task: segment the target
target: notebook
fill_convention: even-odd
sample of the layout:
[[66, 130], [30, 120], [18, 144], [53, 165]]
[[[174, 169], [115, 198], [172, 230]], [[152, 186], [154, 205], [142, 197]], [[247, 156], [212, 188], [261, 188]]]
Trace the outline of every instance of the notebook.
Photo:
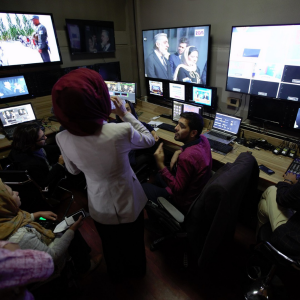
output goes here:
[[0, 118], [4, 132], [8, 139], [12, 139], [15, 128], [20, 124], [26, 123], [27, 122], [36, 121], [36, 117], [31, 104], [27, 103], [28, 104], [23, 104], [15, 106], [5, 107], [7, 108], [0, 108]]
[[216, 113], [214, 123], [212, 128], [213, 129], [208, 132], [204, 134], [208, 139], [213, 140], [220, 142], [224, 144], [228, 144], [230, 143], [237, 138], [237, 134], [238, 134], [242, 118], [234, 116], [221, 113]]

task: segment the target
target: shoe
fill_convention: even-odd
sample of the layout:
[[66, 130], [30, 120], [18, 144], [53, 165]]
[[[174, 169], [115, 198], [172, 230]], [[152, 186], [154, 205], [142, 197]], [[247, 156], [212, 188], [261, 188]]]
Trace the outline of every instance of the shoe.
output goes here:
[[82, 278], [82, 279], [86, 277], [92, 273], [92, 272], [96, 270], [101, 263], [103, 259], [103, 255], [102, 254], [98, 254], [97, 256], [90, 260], [91, 265], [88, 271], [82, 274], [80, 274], [80, 278]]

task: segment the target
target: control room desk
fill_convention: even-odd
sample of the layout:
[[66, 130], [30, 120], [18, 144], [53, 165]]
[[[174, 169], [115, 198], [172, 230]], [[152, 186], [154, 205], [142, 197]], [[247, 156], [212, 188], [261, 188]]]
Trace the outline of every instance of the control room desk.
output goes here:
[[[292, 162], [292, 158], [282, 156], [282, 155], [277, 156], [270, 151], [262, 150], [250, 149], [244, 146], [235, 143], [231, 152], [226, 155], [222, 155], [218, 153], [212, 152], [213, 164], [219, 167], [224, 164], [234, 162], [240, 153], [244, 152], [251, 151], [253, 156], [255, 157], [259, 165], [262, 164], [273, 170], [275, 172], [273, 175], [269, 175], [261, 171], [260, 172], [259, 189], [264, 190], [269, 186], [277, 183], [283, 179], [283, 175], [291, 163]], [[142, 101], [137, 101], [136, 111], [138, 114], [142, 113], [139, 117], [139, 121], [149, 122], [152, 117], [162, 114], [171, 114], [173, 110], [150, 103]], [[164, 148], [175, 150], [179, 148], [183, 144], [174, 140], [174, 133], [160, 129], [156, 132], [164, 143]], [[210, 120], [204, 119], [204, 132], [212, 125]], [[162, 118], [162, 117], [154, 121], [158, 121], [175, 125], [170, 119]], [[252, 133], [245, 131], [245, 138], [247, 133], [251, 137]], [[259, 136], [269, 140], [269, 138], [262, 135]], [[277, 144], [281, 143], [281, 140], [277, 140]], [[276, 144], [276, 140], [271, 142]]]

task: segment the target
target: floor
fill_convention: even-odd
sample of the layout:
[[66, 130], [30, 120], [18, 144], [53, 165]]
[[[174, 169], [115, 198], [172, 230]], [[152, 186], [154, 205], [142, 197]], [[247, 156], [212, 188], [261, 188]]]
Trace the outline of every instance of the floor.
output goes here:
[[[36, 299], [70, 299], [75, 300], [79, 299], [126, 300], [166, 300], [171, 299], [198, 300], [234, 300], [243, 299], [243, 289], [251, 282], [246, 279], [246, 265], [249, 254], [249, 246], [255, 243], [254, 231], [238, 223], [234, 238], [228, 249], [227, 253], [222, 256], [217, 264], [213, 266], [207, 271], [203, 272], [196, 267], [196, 260], [190, 259], [188, 268], [183, 268], [183, 247], [179, 240], [170, 240], [165, 242], [160, 249], [154, 252], [150, 251], [150, 245], [155, 236], [145, 229], [145, 242], [147, 262], [147, 272], [145, 277], [141, 279], [127, 279], [117, 284], [111, 282], [107, 275], [105, 261], [102, 262], [98, 269], [84, 279], [76, 281], [77, 287], [72, 286], [68, 288], [66, 284], [59, 282], [54, 283], [51, 287], [42, 287], [35, 293]], [[92, 249], [91, 256], [94, 256], [102, 252], [101, 242], [91, 218], [87, 218], [80, 230], [85, 239]], [[276, 299], [299, 299], [297, 288], [300, 272], [288, 272], [284, 273], [285, 283], [288, 287], [288, 293], [286, 288], [279, 288]], [[74, 190], [75, 200], [69, 212], [75, 211], [83, 207], [87, 210], [87, 200], [85, 194]], [[64, 211], [67, 204], [63, 204], [58, 213], [62, 217]]]

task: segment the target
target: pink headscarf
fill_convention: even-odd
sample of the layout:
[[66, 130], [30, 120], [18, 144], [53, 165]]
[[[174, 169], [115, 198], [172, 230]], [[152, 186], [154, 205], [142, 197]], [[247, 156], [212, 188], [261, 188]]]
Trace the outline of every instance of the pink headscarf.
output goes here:
[[52, 96], [53, 108], [56, 116], [61, 125], [74, 135], [81, 136], [93, 135], [96, 131], [108, 118], [111, 112], [111, 103], [108, 89], [100, 74], [92, 70], [84, 68], [80, 68], [71, 72], [59, 79], [52, 89]]

